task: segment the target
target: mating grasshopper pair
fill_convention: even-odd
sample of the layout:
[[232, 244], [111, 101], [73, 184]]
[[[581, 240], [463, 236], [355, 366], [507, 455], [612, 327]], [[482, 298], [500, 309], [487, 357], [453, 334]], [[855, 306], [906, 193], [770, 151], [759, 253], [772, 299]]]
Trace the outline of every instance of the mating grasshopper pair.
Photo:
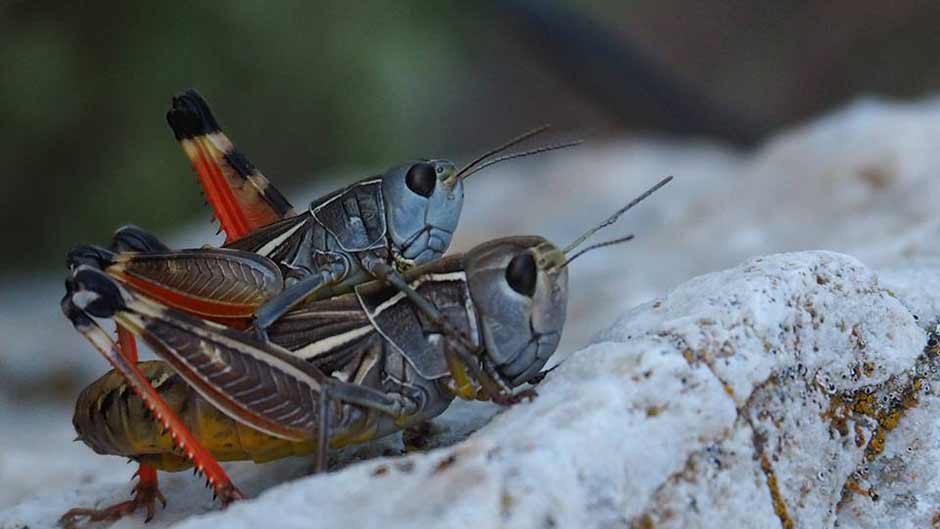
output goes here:
[[[524, 135], [457, 171], [448, 161], [417, 161], [390, 170], [379, 178], [367, 179], [315, 201], [307, 212], [296, 215], [288, 203], [224, 136], [199, 95], [189, 92], [175, 99], [167, 118], [191, 160], [228, 238], [225, 248], [173, 251], [137, 227], [119, 230], [111, 250], [83, 245], [70, 253], [63, 312], [120, 373], [107, 375], [84, 391], [76, 408], [75, 424], [81, 438], [98, 452], [128, 456], [142, 463], [135, 499], [101, 511], [74, 509], [65, 515], [68, 522], [81, 515], [96, 519], [119, 516], [143, 504], [151, 515], [158, 493], [155, 468], [172, 470], [194, 465], [225, 504], [240, 497], [216, 459], [266, 459], [316, 450], [317, 469], [325, 469], [328, 448], [370, 440], [440, 415], [455, 397], [510, 403], [531, 392], [513, 393], [514, 388], [535, 380], [559, 342], [565, 317], [568, 263], [586, 250], [630, 239], [626, 237], [567, 254], [669, 180], [665, 179], [563, 250], [540, 237], [514, 237], [489, 241], [464, 254], [444, 257], [461, 210], [463, 178], [500, 160], [554, 148], [558, 146], [485, 160], [534, 134]], [[156, 362], [137, 367], [132, 333], [142, 337], [176, 374]], [[92, 318], [114, 319], [119, 326], [118, 344]], [[161, 435], [143, 415], [147, 409], [170, 435]]]

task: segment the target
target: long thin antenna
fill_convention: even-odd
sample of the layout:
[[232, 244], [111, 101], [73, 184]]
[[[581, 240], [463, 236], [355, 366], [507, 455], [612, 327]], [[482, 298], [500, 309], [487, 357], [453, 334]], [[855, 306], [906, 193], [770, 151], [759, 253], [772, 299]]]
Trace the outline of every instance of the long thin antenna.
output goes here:
[[[598, 231], [616, 222], [622, 214], [638, 204], [662, 187], [673, 180], [673, 176], [668, 176], [631, 201], [625, 206], [596, 226], [589, 229], [563, 250], [565, 254], [576, 248], [592, 236]], [[568, 262], [574, 259], [572, 257]]]
[[527, 151], [509, 154], [491, 159], [477, 166], [471, 171], [465, 174], [462, 178], [465, 180], [475, 173], [495, 164], [509, 160], [533, 155], [537, 154], [576, 146], [582, 144], [584, 140], [576, 140], [568, 142], [544, 146]]
[[464, 173], [480, 162], [491, 156], [499, 153], [530, 138], [542, 133], [551, 128], [551, 124], [545, 124], [526, 132], [512, 139], [500, 146], [484, 153], [473, 160], [458, 171], [455, 177], [458, 178]]
[[632, 234], [619, 238], [590, 245], [579, 251], [565, 261], [558, 269], [562, 269], [569, 265], [573, 261], [580, 256], [592, 250], [627, 242], [633, 239], [635, 235]]

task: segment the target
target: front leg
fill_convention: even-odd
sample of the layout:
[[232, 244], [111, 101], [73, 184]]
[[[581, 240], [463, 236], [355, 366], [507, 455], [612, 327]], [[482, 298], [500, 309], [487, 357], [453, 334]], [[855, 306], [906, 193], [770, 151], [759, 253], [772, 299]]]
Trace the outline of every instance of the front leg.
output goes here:
[[378, 278], [395, 287], [407, 297], [431, 322], [446, 338], [447, 342], [445, 350], [460, 362], [464, 369], [468, 370], [475, 380], [482, 385], [487, 394], [495, 398], [511, 392], [511, 388], [494, 372], [488, 372], [483, 369], [475, 353], [478, 349], [465, 334], [449, 322], [445, 315], [429, 300], [409, 285], [402, 276], [389, 265], [377, 257], [368, 254], [362, 261], [364, 268]]
[[301, 306], [309, 299], [314, 299], [322, 289], [332, 287], [343, 281], [349, 273], [350, 268], [348, 260], [344, 258], [337, 258], [329, 263], [326, 267], [303, 278], [267, 301], [255, 311], [252, 327], [259, 338], [268, 342], [267, 329], [275, 322], [294, 307]]

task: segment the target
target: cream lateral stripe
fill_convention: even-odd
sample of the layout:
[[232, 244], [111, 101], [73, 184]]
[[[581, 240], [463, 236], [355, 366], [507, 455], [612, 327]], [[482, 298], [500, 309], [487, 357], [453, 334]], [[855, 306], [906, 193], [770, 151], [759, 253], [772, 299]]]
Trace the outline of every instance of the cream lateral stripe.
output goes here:
[[470, 329], [471, 337], [475, 346], [480, 346], [481, 335], [479, 331], [479, 325], [477, 320], [478, 316], [473, 301], [469, 295], [469, 289], [465, 283], [465, 287], [468, 291], [465, 301], [465, 309]]
[[341, 334], [331, 336], [314, 342], [300, 349], [293, 351], [293, 355], [306, 360], [316, 357], [324, 353], [351, 342], [374, 331], [372, 325], [365, 325], [361, 327]]
[[332, 311], [322, 310], [307, 312], [304, 311], [290, 312], [278, 321], [287, 320], [293, 320], [297, 319], [306, 320], [331, 319], [356, 318], [364, 320], [362, 312], [358, 310], [336, 310]]
[[[425, 283], [430, 282], [466, 281], [466, 273], [462, 271], [437, 274], [428, 274], [419, 277], [408, 285], [415, 290]], [[370, 313], [366, 310], [370, 317], [377, 317], [385, 310], [394, 305], [406, 297], [403, 292], [399, 292], [376, 307], [374, 311]]]
[[369, 353], [358, 368], [353, 375], [354, 376], [353, 383], [361, 384], [365, 378], [379, 361], [379, 355], [373, 353]]
[[275, 238], [268, 242], [254, 253], [261, 255], [266, 257], [285, 241], [295, 233], [307, 223], [306, 217], [304, 220]]
[[[307, 441], [306, 437], [298, 437], [286, 436], [281, 432], [272, 431], [260, 425], [253, 423], [236, 413], [229, 411], [228, 407], [229, 403], [217, 400], [213, 395], [203, 391], [199, 384], [188, 380], [189, 385], [194, 389], [214, 407], [221, 411], [231, 419], [248, 427], [275, 437], [291, 441]], [[145, 322], [141, 316], [128, 312], [122, 312], [115, 315], [115, 319], [123, 325], [136, 330], [141, 330], [145, 328]], [[190, 366], [190, 374], [197, 376], [207, 385], [216, 386], [208, 380], [181, 357], [176, 356], [177, 360]], [[240, 405], [244, 409], [254, 416], [258, 414]], [[179, 373], [183, 378], [188, 379], [185, 373]], [[164, 344], [164, 348], [169, 351], [173, 350]], [[162, 351], [153, 351], [158, 354]]]
[[[319, 390], [320, 383], [307, 373], [299, 369], [295, 366], [250, 344], [232, 339], [224, 335], [208, 331], [205, 327], [194, 325], [166, 316], [166, 310], [161, 306], [135, 299], [128, 303], [130, 309], [143, 315], [166, 322], [170, 321], [174, 325], [202, 339], [220, 344], [237, 350], [268, 366], [307, 384], [311, 389]], [[278, 350], [287, 356], [293, 356], [291, 352], [269, 342], [268, 347]]]
[[213, 145], [223, 154], [228, 153], [234, 150], [234, 146], [224, 133], [220, 132], [212, 132], [206, 136]]

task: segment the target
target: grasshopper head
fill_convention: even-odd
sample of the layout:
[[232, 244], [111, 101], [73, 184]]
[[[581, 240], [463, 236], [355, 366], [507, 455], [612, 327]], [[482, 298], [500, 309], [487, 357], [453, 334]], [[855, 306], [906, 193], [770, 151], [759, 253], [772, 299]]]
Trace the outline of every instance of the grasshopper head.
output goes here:
[[468, 285], [480, 318], [482, 334], [486, 352], [482, 361], [489, 364], [513, 387], [523, 384], [539, 372], [556, 349], [560, 339], [566, 316], [568, 278], [564, 253], [549, 241], [537, 236], [522, 236], [499, 239], [479, 245], [466, 254], [465, 261]]
[[463, 203], [463, 182], [456, 174], [456, 169], [452, 163], [444, 160], [421, 160], [407, 163], [386, 172], [382, 177], [382, 188], [387, 214], [388, 232], [392, 242], [402, 258], [421, 264], [441, 257], [449, 246], [458, 223]]

